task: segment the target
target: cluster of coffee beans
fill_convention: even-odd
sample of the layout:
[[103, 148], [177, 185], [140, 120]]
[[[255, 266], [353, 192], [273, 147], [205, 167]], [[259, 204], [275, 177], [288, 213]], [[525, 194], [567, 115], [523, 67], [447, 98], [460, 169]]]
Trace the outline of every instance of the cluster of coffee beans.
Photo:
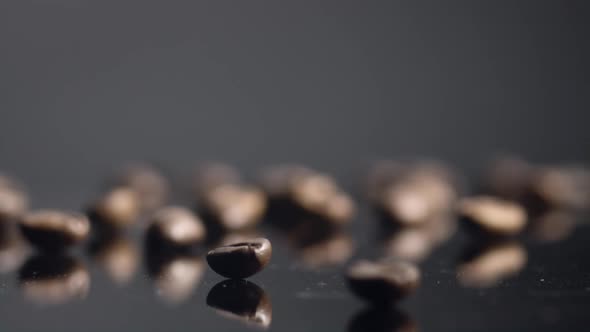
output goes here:
[[[353, 241], [345, 229], [357, 211], [356, 202], [331, 176], [301, 165], [280, 165], [263, 170], [258, 182], [250, 183], [242, 178], [236, 169], [224, 164], [212, 163], [200, 167], [195, 174], [193, 187], [197, 209], [171, 204], [171, 184], [158, 170], [144, 165], [132, 165], [113, 178], [85, 212], [53, 210], [30, 210], [27, 194], [14, 179], [0, 174], [0, 224], [5, 225], [15, 220], [20, 233], [39, 253], [21, 267], [20, 276], [26, 291], [33, 298], [55, 293], [54, 302], [85, 294], [88, 290], [89, 274], [79, 262], [62, 255], [51, 263], [52, 272], [42, 277], [30, 275], [47, 267], [43, 256], [59, 253], [88, 241], [91, 253], [115, 279], [125, 283], [135, 271], [137, 252], [121, 234], [130, 229], [143, 230], [149, 255], [148, 267], [159, 293], [171, 302], [181, 301], [203, 275], [204, 261], [194, 254], [195, 248], [217, 243], [205, 256], [210, 268], [221, 276], [232, 279], [248, 278], [264, 269], [271, 259], [272, 246], [269, 240], [258, 235], [256, 227], [267, 216], [270, 223], [287, 232], [287, 242], [297, 248], [304, 265], [312, 267], [343, 264], [350, 258], [354, 250]], [[384, 161], [375, 164], [367, 178], [367, 197], [380, 216], [383, 256], [373, 260], [364, 259], [351, 263], [344, 276], [353, 293], [375, 305], [389, 305], [413, 293], [421, 283], [420, 261], [454, 233], [457, 218], [472, 233], [475, 245], [457, 267], [459, 282], [469, 286], [488, 286], [519, 271], [526, 263], [526, 252], [514, 237], [528, 229], [544, 240], [555, 240], [567, 232], [573, 211], [590, 207], [590, 172], [581, 166], [537, 166], [515, 158], [504, 158], [492, 164], [481, 188], [468, 193], [465, 180], [446, 166], [436, 162]], [[207, 301], [213, 307], [222, 310], [225, 303], [233, 314], [243, 317], [248, 309], [231, 302], [232, 293], [248, 292], [245, 296], [255, 296], [256, 311], [248, 313], [248, 321], [270, 322], [270, 302], [262, 290], [252, 283], [242, 280], [228, 280], [215, 287]], [[4, 231], [0, 233], [0, 270], [18, 265], [20, 255], [2, 248], [14, 236]]]

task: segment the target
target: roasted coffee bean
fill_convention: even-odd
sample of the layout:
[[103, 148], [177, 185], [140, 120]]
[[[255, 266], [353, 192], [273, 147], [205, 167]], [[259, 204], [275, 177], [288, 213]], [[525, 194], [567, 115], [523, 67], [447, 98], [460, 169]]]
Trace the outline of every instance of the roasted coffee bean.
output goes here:
[[133, 242], [121, 235], [117, 234], [109, 234], [109, 235], [99, 239], [90, 246], [90, 253], [92, 258], [107, 274], [115, 283], [122, 285], [127, 284], [134, 276], [138, 268], [140, 259], [138, 250]]
[[576, 215], [567, 210], [549, 210], [544, 213], [531, 222], [531, 226], [529, 230], [535, 240], [545, 243], [552, 243], [564, 240], [573, 233], [576, 226]]
[[449, 212], [457, 196], [457, 186], [455, 178], [445, 167], [434, 163], [420, 163], [416, 164], [390, 166], [391, 175], [384, 174], [389, 168], [378, 167], [378, 175], [373, 175], [369, 178], [373, 182], [369, 191], [374, 204], [389, 216], [391, 220], [402, 225], [416, 225], [424, 223], [435, 217]]
[[354, 243], [350, 235], [342, 231], [334, 231], [334, 232], [313, 243], [309, 243], [297, 248], [297, 253], [300, 260], [305, 267], [313, 269], [315, 268], [324, 267], [337, 266], [344, 263], [352, 256], [354, 249]]
[[270, 300], [265, 291], [254, 283], [244, 280], [224, 280], [215, 285], [209, 292], [206, 301], [209, 306], [215, 309], [224, 316], [231, 318], [236, 318], [249, 324], [265, 329], [269, 327], [272, 319], [272, 308]]
[[19, 224], [24, 237], [32, 244], [40, 249], [49, 250], [58, 250], [78, 243], [83, 241], [88, 237], [90, 230], [90, 221], [82, 214], [50, 210], [40, 210], [25, 214], [20, 220]]
[[19, 271], [19, 283], [25, 298], [35, 303], [45, 305], [54, 305], [66, 303], [72, 300], [85, 298], [90, 287], [90, 276], [85, 266], [76, 259], [68, 256], [63, 256], [41, 255], [30, 258]]
[[137, 221], [140, 215], [141, 210], [139, 197], [135, 190], [125, 187], [119, 187], [111, 190], [104, 194], [94, 206], [92, 210], [98, 217], [100, 221], [110, 226], [118, 228], [121, 227], [125, 227]]
[[195, 288], [199, 285], [205, 270], [205, 265], [202, 258], [191, 254], [182, 253], [157, 250], [148, 250], [147, 257], [148, 272], [154, 284], [156, 296], [169, 305], [176, 305], [184, 302], [188, 300], [194, 292]]
[[170, 190], [170, 186], [166, 178], [160, 174], [157, 170], [147, 165], [138, 164], [129, 166], [122, 173], [116, 181], [116, 186], [126, 187], [135, 191], [139, 199], [140, 208], [142, 212], [150, 212], [164, 205], [168, 199]]
[[460, 283], [467, 287], [487, 288], [495, 285], [505, 279], [515, 275], [525, 267], [527, 260], [527, 254], [523, 246], [515, 242], [505, 242], [503, 243], [480, 244], [473, 248], [469, 248], [457, 269], [457, 277]]
[[193, 184], [195, 193], [197, 196], [198, 200], [206, 200], [206, 196], [208, 196], [211, 191], [220, 186], [229, 185], [233, 185], [238, 186], [241, 182], [240, 176], [237, 170], [228, 165], [220, 163], [208, 163], [210, 164], [201, 165], [195, 173]]
[[7, 220], [18, 218], [20, 216], [25, 213], [28, 207], [28, 198], [23, 188], [13, 179], [0, 174], [0, 222]]
[[590, 207], [590, 171], [582, 167], [542, 167], [537, 170], [534, 175], [531, 184], [531, 188], [532, 194], [539, 198], [545, 204], [552, 208], [567, 208], [582, 209]]
[[153, 234], [169, 244], [176, 246], [189, 246], [197, 243], [203, 240], [206, 234], [206, 230], [201, 220], [193, 213], [188, 209], [182, 207], [172, 206], [159, 209], [151, 219], [151, 224], [149, 232]]
[[238, 185], [227, 184], [218, 186], [208, 192], [205, 196], [205, 203], [207, 211], [219, 222], [222, 228], [231, 231], [235, 231], [250, 228], [256, 225], [260, 222], [265, 211], [267, 203], [264, 194], [256, 188]]
[[494, 161], [487, 172], [485, 189], [494, 195], [507, 200], [522, 201], [528, 194], [530, 188], [531, 178], [534, 172], [534, 167], [522, 159], [515, 157], [503, 157]]
[[462, 217], [472, 226], [477, 229], [486, 233], [497, 235], [513, 235], [522, 231], [526, 225], [527, 215], [523, 207], [517, 203], [487, 196], [479, 196], [477, 197], [465, 198], [460, 201], [458, 205], [458, 214]]
[[303, 176], [313, 174], [314, 172], [305, 166], [293, 164], [282, 165], [274, 166], [264, 170], [260, 178], [260, 184], [269, 197], [273, 199], [284, 199], [289, 197], [292, 185], [294, 180]]
[[352, 265], [347, 271], [346, 278], [350, 289], [359, 297], [376, 304], [386, 304], [394, 302], [401, 299], [414, 292], [419, 286], [421, 277], [419, 269], [411, 263], [399, 261], [384, 261], [374, 262], [363, 260]]
[[217, 248], [208, 252], [207, 259], [209, 265], [214, 271], [223, 276], [229, 278], [246, 278], [251, 276], [262, 270], [270, 261], [272, 253], [272, 247], [270, 241], [264, 238], [258, 238]]

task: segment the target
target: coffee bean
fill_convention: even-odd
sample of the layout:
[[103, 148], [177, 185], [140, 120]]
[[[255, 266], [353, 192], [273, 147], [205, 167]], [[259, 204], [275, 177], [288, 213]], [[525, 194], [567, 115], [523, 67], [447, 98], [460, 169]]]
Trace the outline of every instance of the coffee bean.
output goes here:
[[40, 249], [49, 250], [58, 250], [82, 242], [88, 237], [90, 230], [90, 222], [84, 215], [76, 213], [65, 212], [53, 210], [40, 210], [25, 214], [20, 220], [19, 224], [24, 237], [32, 244]]
[[526, 198], [530, 189], [531, 179], [535, 168], [524, 160], [517, 157], [502, 157], [492, 162], [487, 172], [486, 181], [486, 190], [495, 196], [508, 200], [521, 201]]
[[531, 222], [531, 226], [529, 230], [535, 240], [544, 243], [552, 243], [564, 240], [573, 232], [576, 226], [576, 215], [568, 210], [557, 210], [553, 209], [545, 212], [541, 215]]
[[96, 215], [100, 221], [107, 225], [117, 228], [129, 226], [138, 220], [140, 213], [140, 201], [136, 191], [125, 187], [119, 187], [111, 190], [104, 194], [94, 206], [92, 210]]
[[9, 177], [0, 174], [0, 221], [13, 219], [18, 217], [25, 213], [28, 207], [28, 198], [24, 190], [16, 181]]
[[227, 184], [218, 186], [208, 192], [205, 196], [205, 201], [206, 209], [225, 230], [234, 231], [250, 228], [258, 224], [261, 220], [266, 210], [266, 199], [262, 191], [252, 187], [237, 185]]
[[[369, 193], [374, 204], [395, 222], [404, 225], [416, 225], [427, 222], [428, 220], [446, 213], [451, 210], [457, 195], [457, 181], [447, 168], [436, 163], [414, 163], [406, 165], [402, 164], [393, 164], [387, 167], [379, 166], [376, 171], [378, 175], [371, 175]], [[393, 173], [388, 175], [388, 171]]]
[[19, 271], [19, 284], [23, 293], [25, 298], [35, 303], [45, 305], [54, 305], [66, 303], [72, 300], [85, 298], [90, 287], [90, 276], [85, 266], [76, 259], [68, 256], [63, 256], [41, 255], [30, 258]]
[[231, 318], [236, 318], [248, 324], [251, 324], [257, 327], [265, 329], [269, 327], [272, 319], [272, 308], [270, 300], [265, 291], [254, 283], [244, 280], [237, 280], [233, 279], [221, 281], [217, 284], [209, 291], [206, 301], [209, 306], [215, 309], [224, 316]]
[[189, 246], [197, 243], [203, 240], [206, 234], [206, 230], [201, 220], [189, 210], [182, 207], [171, 206], [159, 209], [151, 219], [150, 231], [169, 244], [177, 246]]
[[517, 203], [488, 196], [479, 196], [477, 197], [465, 198], [460, 201], [458, 205], [458, 214], [462, 217], [474, 228], [485, 233], [496, 235], [513, 235], [518, 233], [524, 229], [527, 219], [527, 214], [523, 207]]
[[340, 230], [336, 230], [312, 243], [306, 243], [302, 246], [296, 248], [298, 256], [305, 267], [312, 269], [323, 267], [328, 267], [337, 266], [346, 262], [352, 255], [355, 247], [352, 239], [350, 235]]
[[142, 212], [151, 212], [165, 204], [170, 193], [170, 186], [167, 179], [155, 169], [147, 165], [138, 164], [128, 166], [122, 173], [115, 182], [117, 186], [130, 188], [137, 194], [139, 201], [140, 208]]
[[531, 188], [532, 194], [539, 198], [542, 202], [552, 208], [565, 208], [582, 209], [590, 207], [590, 170], [582, 167], [542, 167], [537, 170], [534, 175], [531, 184]]
[[417, 267], [411, 263], [399, 261], [384, 261], [374, 262], [363, 260], [352, 265], [347, 271], [346, 278], [350, 289], [359, 297], [376, 304], [386, 304], [394, 302], [401, 299], [414, 292], [418, 287], [420, 283], [420, 273]]
[[220, 186], [227, 185], [239, 185], [241, 182], [240, 176], [237, 170], [228, 165], [220, 163], [208, 163], [210, 164], [201, 165], [195, 173], [193, 183], [194, 191], [198, 200], [204, 200], [205, 198], [211, 191]]
[[523, 246], [515, 242], [501, 242], [499, 243], [491, 243], [477, 244], [475, 248], [469, 248], [461, 262], [457, 268], [457, 277], [460, 283], [467, 287], [487, 288], [495, 285], [505, 279], [515, 275], [525, 267], [527, 260], [527, 253]]
[[284, 165], [266, 170], [262, 177], [262, 185], [271, 199], [287, 200], [307, 212], [320, 217], [329, 222], [336, 224], [344, 224], [349, 222], [355, 214], [356, 207], [353, 200], [345, 193], [340, 189], [333, 178], [329, 176], [298, 165]]
[[207, 259], [209, 265], [214, 271], [223, 276], [229, 278], [246, 278], [251, 276], [262, 270], [270, 261], [272, 253], [272, 247], [270, 241], [264, 238], [258, 238], [217, 248], [208, 252]]

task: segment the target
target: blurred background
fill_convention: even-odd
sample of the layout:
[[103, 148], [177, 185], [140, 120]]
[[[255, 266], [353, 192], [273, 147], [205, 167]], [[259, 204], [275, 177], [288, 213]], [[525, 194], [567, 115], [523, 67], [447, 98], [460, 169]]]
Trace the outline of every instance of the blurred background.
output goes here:
[[[421, 157], [443, 160], [473, 180], [496, 154], [513, 154], [538, 163], [590, 163], [590, 44], [588, 40], [590, 5], [587, 1], [360, 1], [182, 1], [4, 0], [0, 2], [0, 170], [18, 178], [29, 189], [32, 207], [80, 209], [93, 198], [107, 176], [127, 161], [148, 161], [162, 168], [182, 188], [196, 163], [207, 159], [228, 162], [253, 178], [262, 166], [284, 162], [300, 162], [335, 176], [356, 197], [362, 196], [358, 185], [372, 160]], [[125, 309], [115, 308], [97, 316], [88, 309], [105, 307], [117, 292], [111, 289], [78, 310], [73, 306], [41, 317], [44, 324], [64, 315], [76, 315], [81, 320], [66, 326], [65, 330], [79, 330], [85, 319], [96, 324], [96, 330], [117, 330], [123, 326], [157, 330], [184, 320], [196, 323], [188, 308], [167, 312], [159, 324], [142, 318], [160, 309], [144, 303], [144, 296], [125, 295]], [[482, 318], [475, 314], [465, 326], [428, 310], [442, 301], [410, 303], [432, 328], [445, 321], [449, 328], [477, 326]], [[299, 327], [296, 316], [279, 312], [278, 328]], [[19, 329], [18, 317], [24, 317], [26, 305], [16, 306], [7, 325]], [[316, 290], [325, 279], [304, 275], [299, 282]], [[562, 251], [574, 255], [587, 247], [579, 239]], [[127, 315], [132, 318], [118, 326], [103, 319]], [[469, 308], [470, 295], [458, 296], [458, 308]], [[504, 331], [507, 314], [490, 315]], [[533, 318], [527, 316], [510, 327], [524, 328]], [[341, 328], [321, 321], [317, 312], [312, 312], [320, 327]], [[539, 316], [555, 314], [551, 306], [539, 308]], [[450, 278], [437, 262], [430, 269]], [[582, 321], [582, 314], [574, 310], [573, 326]], [[282, 291], [267, 278], [267, 290]], [[575, 294], [575, 301], [563, 300], [572, 307], [583, 298]], [[354, 312], [347, 304], [338, 304], [345, 313]], [[128, 309], [133, 305], [145, 305], [143, 312]], [[488, 310], [495, 311], [497, 303], [492, 298]], [[588, 290], [583, 282], [573, 288]], [[309, 308], [324, 307], [321, 301]], [[439, 289], [446, 297], [453, 292]], [[336, 310], [326, 317], [339, 317]]]

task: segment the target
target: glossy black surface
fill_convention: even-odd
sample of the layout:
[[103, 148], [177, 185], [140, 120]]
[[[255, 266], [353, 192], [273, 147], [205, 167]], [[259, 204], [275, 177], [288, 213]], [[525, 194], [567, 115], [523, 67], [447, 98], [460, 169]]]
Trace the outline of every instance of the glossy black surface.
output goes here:
[[[486, 1], [376, 2], [310, 1], [278, 2], [261, 1], [43, 0], [0, 0], [0, 171], [10, 173], [26, 184], [33, 207], [84, 211], [102, 190], [110, 174], [129, 161], [148, 161], [162, 167], [175, 186], [174, 204], [194, 206], [189, 190], [192, 167], [199, 161], [220, 160], [234, 165], [251, 180], [263, 166], [283, 162], [300, 162], [335, 176], [359, 203], [360, 211], [349, 228], [308, 237], [305, 224], [288, 232], [271, 219], [264, 221], [256, 236], [267, 236], [273, 243], [273, 259], [265, 270], [249, 279], [266, 293], [272, 305], [271, 331], [359, 331], [373, 327], [416, 327], [423, 331], [585, 331], [590, 323], [590, 228], [585, 217], [579, 217], [570, 234], [562, 227], [532, 230], [509, 246], [517, 267], [526, 256], [526, 266], [517, 274], [487, 288], [464, 287], [456, 273], [459, 262], [469, 261], [482, 250], [461, 230], [422, 258], [423, 286], [396, 309], [371, 310], [347, 291], [342, 274], [346, 260], [378, 257], [390, 236], [379, 230], [378, 216], [367, 206], [361, 182], [373, 159], [421, 156], [444, 160], [467, 178], [467, 192], [475, 190], [487, 161], [497, 153], [513, 153], [537, 163], [590, 162], [590, 104], [587, 91], [590, 74], [589, 13], [588, 1]], [[0, 273], [0, 331], [240, 331], [254, 327], [218, 314], [206, 304], [207, 294], [223, 278], [210, 271], [203, 257], [208, 247], [187, 253], [153, 251], [143, 242], [143, 227], [74, 249], [71, 255], [90, 272], [88, 292], [75, 292], [69, 300], [56, 305], [40, 304], [25, 295], [17, 273], [30, 254], [16, 246]], [[340, 254], [334, 254], [318, 243], [325, 235]], [[468, 284], [484, 284], [488, 281], [467, 280]]]

